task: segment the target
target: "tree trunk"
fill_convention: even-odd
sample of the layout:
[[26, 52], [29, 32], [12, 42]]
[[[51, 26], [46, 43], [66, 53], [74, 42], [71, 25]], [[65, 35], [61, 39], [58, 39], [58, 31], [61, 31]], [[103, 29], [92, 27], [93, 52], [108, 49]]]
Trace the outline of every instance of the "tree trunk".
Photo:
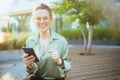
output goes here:
[[[73, 24], [71, 25], [75, 26], [73, 25], [78, 26], [79, 26], [82, 34], [84, 46], [84, 52], [82, 53], [86, 53], [87, 51], [87, 41], [84, 30], [83, 29], [84, 26], [82, 25], [81, 24], [81, 23], [78, 18], [77, 18]], [[83, 27], [82, 27], [82, 26], [83, 26]]]
[[93, 30], [93, 26], [90, 25], [88, 31], [88, 42], [87, 49], [87, 53], [85, 54], [89, 55], [91, 52], [92, 42]]
[[80, 28], [80, 29], [82, 33], [84, 46], [84, 50], [85, 52], [84, 53], [88, 52], [87, 51], [87, 41], [84, 30], [83, 29], [81, 25]]

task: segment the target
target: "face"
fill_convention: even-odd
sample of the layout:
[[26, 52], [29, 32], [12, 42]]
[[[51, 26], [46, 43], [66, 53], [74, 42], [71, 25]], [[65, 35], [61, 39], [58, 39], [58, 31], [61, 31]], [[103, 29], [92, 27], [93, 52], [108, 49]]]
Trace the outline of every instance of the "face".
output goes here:
[[51, 23], [51, 19], [52, 20], [48, 11], [44, 9], [40, 9], [36, 11], [33, 13], [33, 20], [38, 29], [42, 32], [44, 32], [48, 31]]

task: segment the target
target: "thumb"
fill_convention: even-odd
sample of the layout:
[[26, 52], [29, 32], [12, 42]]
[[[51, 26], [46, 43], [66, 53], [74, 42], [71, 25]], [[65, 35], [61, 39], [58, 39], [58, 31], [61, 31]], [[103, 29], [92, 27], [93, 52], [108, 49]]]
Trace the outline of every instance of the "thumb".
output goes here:
[[53, 50], [49, 50], [46, 52], [51, 53], [53, 52]]

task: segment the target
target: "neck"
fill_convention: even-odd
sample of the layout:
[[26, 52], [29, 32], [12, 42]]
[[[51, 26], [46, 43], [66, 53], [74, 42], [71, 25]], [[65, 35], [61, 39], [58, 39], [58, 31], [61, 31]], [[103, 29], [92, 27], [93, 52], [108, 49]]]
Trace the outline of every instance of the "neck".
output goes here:
[[48, 39], [50, 36], [50, 29], [49, 29], [45, 32], [40, 32], [40, 38], [43, 39]]

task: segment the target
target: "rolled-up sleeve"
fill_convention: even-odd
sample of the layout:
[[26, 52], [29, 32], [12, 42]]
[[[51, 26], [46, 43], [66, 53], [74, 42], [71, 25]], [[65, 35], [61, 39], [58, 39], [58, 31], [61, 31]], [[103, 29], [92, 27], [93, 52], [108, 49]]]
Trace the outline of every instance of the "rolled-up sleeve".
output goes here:
[[31, 69], [29, 69], [26, 65], [26, 71], [29, 73], [34, 73], [38, 70], [38, 66], [35, 62], [34, 65], [35, 66]]
[[67, 73], [71, 68], [71, 60], [68, 50], [68, 44], [66, 40], [64, 41], [62, 47], [63, 45], [62, 49], [63, 47], [62, 53], [62, 57], [61, 58], [63, 59], [64, 65], [64, 69], [63, 69], [59, 67], [58, 68], [61, 74], [61, 76], [65, 77], [63, 76], [65, 76], [64, 73]]

